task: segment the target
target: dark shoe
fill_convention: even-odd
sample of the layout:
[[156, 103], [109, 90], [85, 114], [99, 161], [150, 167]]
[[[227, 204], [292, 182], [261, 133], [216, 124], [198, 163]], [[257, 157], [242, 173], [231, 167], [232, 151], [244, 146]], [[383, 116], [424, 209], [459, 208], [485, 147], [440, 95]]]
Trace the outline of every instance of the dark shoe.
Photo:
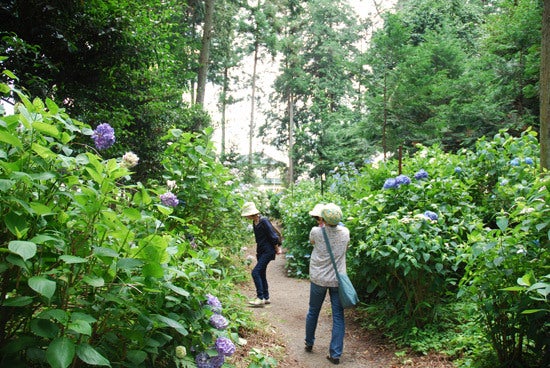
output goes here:
[[305, 347], [305, 351], [308, 352], [312, 352], [313, 345], [307, 345], [306, 343]]
[[330, 356], [325, 357], [332, 363], [336, 365], [338, 365], [340, 363], [340, 359], [338, 358], [334, 358]]

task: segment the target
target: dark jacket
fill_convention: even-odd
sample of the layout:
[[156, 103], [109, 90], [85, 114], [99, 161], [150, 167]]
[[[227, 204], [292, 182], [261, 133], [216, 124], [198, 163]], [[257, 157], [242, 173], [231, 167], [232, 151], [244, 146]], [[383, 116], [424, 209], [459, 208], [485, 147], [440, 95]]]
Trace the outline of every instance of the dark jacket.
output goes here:
[[257, 246], [257, 256], [264, 254], [272, 254], [274, 259], [276, 254], [275, 246], [279, 241], [278, 236], [268, 218], [266, 217], [260, 216], [260, 219], [257, 225], [254, 225], [254, 230], [255, 238]]

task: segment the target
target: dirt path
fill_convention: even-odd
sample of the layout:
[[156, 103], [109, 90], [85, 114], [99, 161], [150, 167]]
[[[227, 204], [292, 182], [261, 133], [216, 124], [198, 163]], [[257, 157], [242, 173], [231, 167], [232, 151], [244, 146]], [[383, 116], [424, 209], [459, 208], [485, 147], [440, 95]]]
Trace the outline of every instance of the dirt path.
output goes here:
[[[251, 308], [258, 321], [267, 325], [266, 328], [275, 336], [276, 342], [270, 343], [283, 345], [283, 360], [279, 361], [278, 367], [307, 368], [326, 368], [335, 366], [326, 359], [329, 347], [332, 323], [331, 319], [330, 302], [327, 295], [320, 317], [316, 333], [316, 340], [313, 352], [309, 353], [304, 351], [305, 317], [308, 309], [309, 289], [309, 281], [287, 277], [284, 265], [284, 255], [278, 255], [276, 260], [270, 263], [268, 269], [268, 276], [271, 304], [260, 308]], [[434, 368], [449, 368], [454, 366], [440, 356], [423, 357], [413, 356], [397, 356], [394, 346], [376, 334], [372, 334], [360, 329], [354, 321], [353, 310], [346, 310], [346, 333], [344, 343], [344, 352], [338, 367], [361, 368], [413, 367]], [[251, 298], [256, 297], [251, 279], [242, 292]], [[254, 337], [250, 336], [249, 343], [254, 344]]]

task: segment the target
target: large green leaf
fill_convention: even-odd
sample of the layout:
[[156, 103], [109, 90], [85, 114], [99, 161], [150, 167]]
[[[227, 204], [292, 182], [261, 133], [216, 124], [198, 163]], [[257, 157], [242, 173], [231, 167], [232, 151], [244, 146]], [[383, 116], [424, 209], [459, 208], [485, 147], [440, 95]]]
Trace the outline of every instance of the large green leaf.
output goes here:
[[7, 143], [13, 146], [20, 148], [24, 147], [23, 146], [19, 138], [9, 133], [4, 131], [0, 131], [0, 141], [3, 142]]
[[37, 318], [32, 320], [30, 326], [33, 333], [38, 336], [49, 339], [53, 338], [57, 336], [59, 332], [59, 327], [53, 322], [47, 319]]
[[22, 216], [12, 211], [11, 211], [6, 214], [4, 218], [4, 222], [6, 226], [12, 234], [20, 238], [28, 231], [28, 225], [24, 216]]
[[92, 347], [88, 344], [83, 343], [77, 347], [77, 354], [80, 359], [87, 364], [101, 366], [111, 366], [110, 362], [103, 356]]
[[65, 337], [59, 337], [52, 341], [49, 346], [46, 353], [46, 357], [48, 362], [52, 368], [65, 368], [69, 366], [72, 362], [74, 358], [75, 354], [75, 346], [72, 340]]
[[41, 276], [31, 277], [28, 281], [28, 285], [35, 291], [49, 299], [51, 299], [55, 292], [56, 288], [56, 283]]
[[159, 321], [173, 328], [184, 336], [188, 334], [188, 332], [186, 328], [180, 323], [171, 318], [160, 315], [155, 315], [154, 317]]
[[25, 261], [35, 256], [37, 250], [37, 246], [35, 243], [28, 241], [11, 241], [8, 246], [9, 250], [14, 253], [20, 255]]
[[21, 307], [26, 306], [32, 303], [34, 299], [28, 296], [17, 296], [19, 297], [9, 298], [5, 299], [1, 304], [4, 306], [9, 307]]

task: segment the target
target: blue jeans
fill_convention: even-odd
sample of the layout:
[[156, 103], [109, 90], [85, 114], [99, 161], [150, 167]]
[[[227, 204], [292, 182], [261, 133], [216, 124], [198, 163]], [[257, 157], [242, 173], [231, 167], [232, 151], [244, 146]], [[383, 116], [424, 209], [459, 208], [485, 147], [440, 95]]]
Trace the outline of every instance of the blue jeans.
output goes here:
[[266, 275], [268, 263], [274, 259], [273, 254], [268, 254], [264, 253], [257, 256], [257, 263], [252, 272], [252, 276], [255, 286], [257, 294], [257, 298], [267, 300], [265, 299], [269, 299], [269, 291], [267, 277]]
[[327, 290], [329, 291], [332, 311], [332, 332], [329, 352], [331, 357], [338, 358], [342, 355], [344, 342], [345, 326], [344, 311], [339, 298], [337, 287], [323, 287], [310, 282], [310, 287], [309, 310], [306, 319], [306, 336], [305, 341], [306, 345], [313, 346], [315, 341], [315, 333], [319, 316], [325, 297]]

